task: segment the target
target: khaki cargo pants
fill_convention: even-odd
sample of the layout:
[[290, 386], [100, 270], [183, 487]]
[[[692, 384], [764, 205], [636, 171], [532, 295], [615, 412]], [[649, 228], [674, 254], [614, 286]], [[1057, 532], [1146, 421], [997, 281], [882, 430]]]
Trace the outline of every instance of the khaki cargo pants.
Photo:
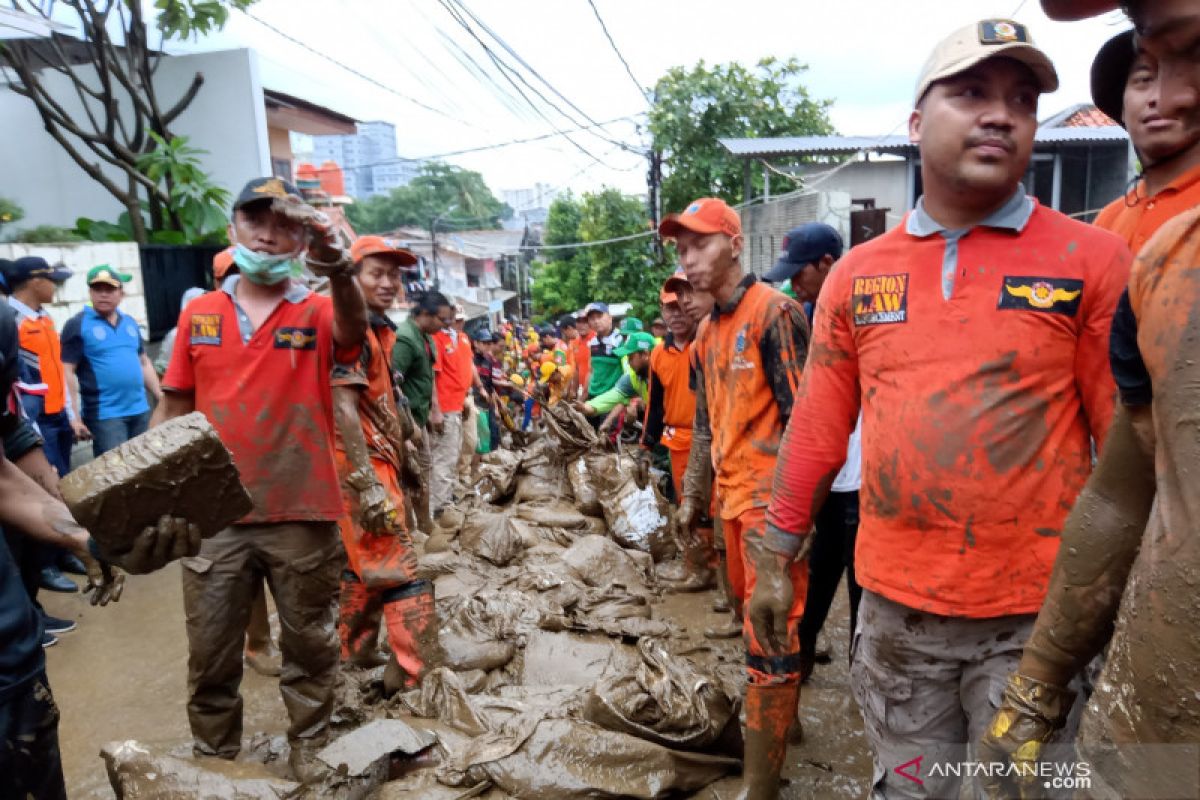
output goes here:
[[432, 477], [430, 489], [430, 513], [436, 518], [443, 508], [452, 501], [458, 473], [458, 466], [462, 448], [463, 424], [463, 414], [459, 412], [444, 412], [444, 431], [440, 434], [432, 433]]
[[[1019, 615], [985, 619], [952, 618], [918, 611], [864, 589], [852, 647], [851, 686], [863, 717], [866, 736], [875, 761], [871, 798], [959, 798], [963, 783], [971, 784], [974, 779], [953, 774], [970, 775], [970, 767], [957, 767], [974, 757], [966, 744], [978, 742], [996, 711], [1007, 678], [1016, 668], [1037, 615]], [[1077, 703], [1067, 724], [1050, 742], [1066, 745], [1074, 740], [1083, 703]], [[969, 786], [964, 797], [978, 796], [974, 786]], [[1078, 678], [1071, 687], [1078, 690]]]
[[203, 542], [198, 556], [183, 559], [183, 588], [189, 651], [188, 680], [189, 688], [188, 713], [196, 754], [234, 758], [241, 747], [243, 702], [239, 690], [243, 669], [243, 642], [256, 585], [265, 578], [275, 600], [281, 628], [280, 643], [282, 657], [281, 694], [290, 719], [288, 741], [322, 741], [331, 711], [339, 652], [333, 601], [345, 560], [336, 523], [311, 522], [231, 526]]

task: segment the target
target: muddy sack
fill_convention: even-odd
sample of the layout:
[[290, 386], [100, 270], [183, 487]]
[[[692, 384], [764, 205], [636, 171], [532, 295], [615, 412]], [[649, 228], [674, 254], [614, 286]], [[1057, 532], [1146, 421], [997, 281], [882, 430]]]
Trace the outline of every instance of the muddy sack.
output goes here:
[[456, 671], [489, 670], [504, 666], [512, 660], [519, 643], [516, 628], [519, 617], [528, 608], [525, 596], [517, 592], [487, 591], [465, 597], [454, 598], [448, 611], [439, 614], [442, 621], [439, 631], [439, 639], [443, 652], [443, 663]]
[[567, 475], [575, 500], [575, 504], [581, 513], [594, 517], [603, 516], [603, 509], [600, 500], [605, 491], [604, 476], [613, 474], [615, 470], [616, 454], [599, 451], [593, 451], [570, 462], [567, 467]]
[[482, 500], [488, 503], [497, 504], [511, 498], [516, 488], [517, 472], [521, 456], [509, 450], [494, 450], [493, 452], [483, 456], [475, 483], [475, 489]]
[[571, 568], [573, 574], [590, 587], [605, 588], [615, 585], [624, 587], [636, 593], [645, 593], [649, 584], [647, 573], [648, 564], [639, 560], [608, 538], [595, 535], [589, 535], [580, 538], [562, 553], [561, 560]]
[[542, 418], [549, 436], [555, 443], [558, 456], [561, 461], [567, 461], [600, 445], [600, 438], [585, 416], [565, 402], [544, 407]]
[[569, 503], [551, 500], [543, 500], [520, 504], [516, 510], [516, 515], [521, 519], [543, 527], [571, 529], [582, 529], [589, 526], [588, 518]]
[[605, 678], [597, 683], [589, 695], [583, 711], [584, 718], [607, 729], [630, 734], [666, 747], [686, 750], [716, 752], [740, 756], [742, 748], [739, 720], [739, 700], [727, 693], [720, 681], [699, 673], [684, 659], [671, 655], [661, 639], [643, 638], [637, 643], [642, 662], [634, 672]]
[[663, 798], [698, 790], [738, 768], [741, 762], [731, 758], [676, 751], [636, 737], [599, 727], [589, 722], [571, 719], [541, 719], [536, 722], [528, 736], [509, 754], [494, 760], [472, 764], [467, 774], [487, 778], [503, 791], [521, 800], [583, 800], [587, 798]]
[[536, 543], [536, 538], [524, 523], [506, 514], [475, 510], [468, 514], [459, 535], [459, 539], [462, 549], [497, 566], [503, 567], [518, 558], [525, 549]]
[[199, 760], [152, 753], [147, 747], [133, 739], [121, 742], [111, 742], [103, 747], [100, 754], [105, 763], [110, 783], [117, 800], [278, 800], [299, 788], [298, 783], [275, 776], [262, 764], [254, 762], [237, 762], [214, 758]]

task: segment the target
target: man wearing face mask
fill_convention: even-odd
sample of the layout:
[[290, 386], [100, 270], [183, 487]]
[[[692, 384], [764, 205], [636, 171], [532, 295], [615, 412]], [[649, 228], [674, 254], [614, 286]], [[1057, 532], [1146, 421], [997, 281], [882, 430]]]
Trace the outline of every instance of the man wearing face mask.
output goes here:
[[[238, 274], [228, 276], [218, 289], [194, 300], [181, 312], [174, 352], [163, 380], [164, 397], [152, 421], [159, 422], [197, 410], [204, 413], [229, 449], [255, 504], [251, 514], [204, 542], [198, 555], [184, 561], [183, 584], [189, 646], [188, 713], [196, 754], [233, 759], [240, 751], [242, 726], [242, 643], [256, 586], [265, 576], [272, 587], [281, 623], [282, 677], [279, 685], [289, 716], [290, 765], [299, 779], [312, 777], [311, 755], [326, 739], [339, 651], [331, 598], [337, 590], [342, 558], [337, 523], [344, 511], [333, 450], [334, 430], [330, 379], [337, 347], [339, 361], [352, 362], [368, 330], [364, 299], [352, 276], [353, 263], [323, 216], [304, 203], [293, 185], [274, 177], [251, 180], [237, 197], [229, 230]], [[312, 272], [329, 278], [332, 298], [316, 295], [297, 279], [305, 263]]]

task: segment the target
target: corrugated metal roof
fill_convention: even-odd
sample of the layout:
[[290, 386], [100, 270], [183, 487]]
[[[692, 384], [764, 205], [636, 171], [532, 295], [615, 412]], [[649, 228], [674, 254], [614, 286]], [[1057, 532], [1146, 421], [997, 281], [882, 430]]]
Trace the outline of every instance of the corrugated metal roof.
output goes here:
[[[720, 143], [734, 156], [745, 158], [791, 155], [845, 155], [862, 150], [900, 155], [916, 150], [904, 134], [880, 137], [854, 136], [815, 136], [752, 138], [720, 138]], [[1035, 137], [1035, 144], [1084, 145], [1098, 143], [1115, 143], [1128, 140], [1124, 129], [1118, 126], [1097, 127], [1040, 128]]]

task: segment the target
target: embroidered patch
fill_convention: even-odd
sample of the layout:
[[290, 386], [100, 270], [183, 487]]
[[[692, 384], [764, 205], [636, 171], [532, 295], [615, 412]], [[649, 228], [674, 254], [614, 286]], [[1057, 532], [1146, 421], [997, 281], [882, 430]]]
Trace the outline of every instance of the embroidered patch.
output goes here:
[[1003, 45], [1016, 42], [1030, 44], [1030, 39], [1027, 28], [1022, 24], [1007, 20], [988, 20], [979, 23], [979, 29], [978, 33], [980, 43], [986, 45]]
[[222, 341], [222, 314], [195, 314], [191, 316], [190, 345], [212, 345], [219, 346]]
[[317, 337], [316, 328], [304, 327], [306, 328], [287, 327], [276, 330], [274, 338], [274, 347], [278, 349], [311, 350], [315, 350]]
[[852, 303], [854, 323], [859, 326], [899, 323], [907, 322], [907, 302], [908, 274], [895, 274], [857, 277], [853, 279], [852, 292]]
[[1006, 276], [1001, 291], [997, 308], [1002, 309], [1028, 310], [1060, 314], [1074, 317], [1078, 311], [1082, 297], [1083, 281], [1075, 279], [1034, 277], [1024, 276]]

